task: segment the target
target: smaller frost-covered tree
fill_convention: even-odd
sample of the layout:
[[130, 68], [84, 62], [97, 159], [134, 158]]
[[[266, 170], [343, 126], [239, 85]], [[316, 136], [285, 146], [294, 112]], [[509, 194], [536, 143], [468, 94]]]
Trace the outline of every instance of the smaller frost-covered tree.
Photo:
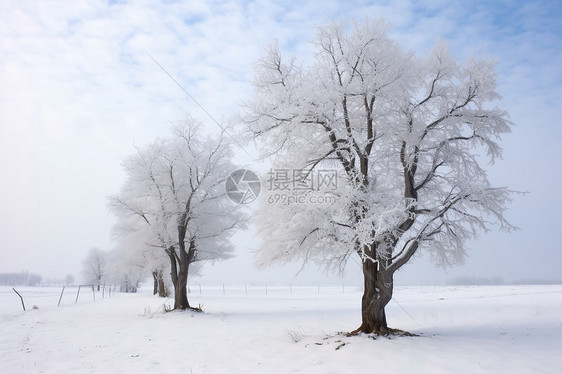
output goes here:
[[319, 28], [315, 42], [316, 53], [310, 67], [302, 67], [292, 59], [284, 60], [275, 44], [256, 66], [254, 97], [247, 105], [244, 121], [266, 155], [272, 156], [275, 168], [298, 170], [305, 178], [329, 169], [338, 173], [337, 189], [299, 192], [304, 197], [313, 193], [332, 197], [333, 203], [276, 204], [274, 198], [262, 203], [258, 217], [259, 230], [262, 240], [257, 259], [264, 263], [313, 258], [341, 270], [352, 255], [361, 261], [364, 280], [364, 292], [362, 300], [362, 322], [356, 332], [386, 334], [393, 331], [388, 328], [385, 307], [392, 298], [394, 274], [421, 249], [427, 250], [439, 265], [463, 262], [467, 241], [494, 226], [510, 231], [513, 227], [505, 220], [503, 213], [510, 200], [510, 190], [492, 186], [480, 162], [487, 158], [491, 163], [502, 154], [497, 140], [511, 129], [507, 114], [493, 105], [497, 97], [493, 63], [481, 57], [458, 63], [443, 42], [439, 42], [425, 57], [417, 57], [402, 50], [387, 34], [387, 25], [381, 21], [362, 24], [331, 24]]
[[137, 149], [137, 153], [126, 159], [124, 163], [128, 178], [121, 192], [110, 198], [110, 206], [121, 219], [131, 219], [143, 224], [150, 232], [151, 242], [146, 244], [159, 248], [169, 259], [171, 278], [175, 294], [174, 309], [184, 309], [191, 308], [187, 296], [187, 281], [190, 274], [190, 266], [196, 262], [222, 260], [232, 256], [233, 246], [230, 240], [231, 234], [242, 226], [243, 218], [241, 207], [231, 203], [224, 193], [224, 181], [235, 168], [230, 161], [232, 154], [223, 132], [217, 136], [203, 137], [195, 120], [189, 117], [177, 125], [171, 137], [158, 140], [148, 146]]
[[[119, 238], [117, 245], [111, 252], [111, 261], [108, 267], [108, 278], [112, 284], [118, 285], [121, 292], [136, 292], [141, 282], [150, 277], [154, 267], [156, 267], [154, 260], [151, 257], [155, 251], [151, 248], [139, 247], [135, 242], [135, 245], [130, 241], [124, 239], [133, 239], [133, 237], [126, 238]], [[166, 298], [169, 295], [159, 295]]]
[[91, 282], [100, 292], [101, 285], [105, 283], [107, 275], [108, 253], [98, 248], [93, 248], [89, 250], [89, 251], [83, 263], [82, 274], [86, 282]]
[[116, 224], [114, 231], [114, 238], [116, 242], [116, 246], [113, 252], [113, 260], [110, 272], [116, 283], [121, 285], [126, 291], [133, 285], [149, 277], [153, 278], [153, 295], [157, 294], [161, 297], [170, 297], [170, 282], [166, 280], [165, 274], [169, 274], [170, 263], [164, 252], [160, 250], [160, 246], [154, 243], [153, 234], [148, 226], [143, 222], [125, 217], [121, 217]]

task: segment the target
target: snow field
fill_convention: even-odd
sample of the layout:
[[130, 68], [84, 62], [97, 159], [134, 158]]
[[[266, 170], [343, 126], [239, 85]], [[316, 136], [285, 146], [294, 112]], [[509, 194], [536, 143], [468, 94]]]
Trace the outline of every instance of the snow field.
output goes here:
[[135, 294], [113, 293], [111, 298], [94, 297], [83, 289], [76, 305], [74, 292], [66, 292], [60, 307], [56, 306], [62, 288], [16, 288], [24, 296], [27, 312], [22, 311], [19, 297], [8, 287], [0, 288], [0, 373], [143, 373], [147, 372], [220, 373], [345, 373], [391, 372], [454, 373], [558, 373], [562, 371], [562, 286], [422, 287], [396, 287], [395, 298], [387, 308], [389, 325], [421, 335], [417, 337], [373, 338], [368, 336], [346, 337], [336, 332], [354, 330], [360, 323], [360, 291], [355, 288], [328, 287], [293, 288], [292, 295], [288, 287], [269, 288], [266, 296], [264, 288], [235, 289], [227, 286], [223, 296], [221, 287], [212, 288], [192, 286], [191, 305], [202, 304], [206, 313], [179, 312], [163, 313], [163, 305], [173, 303], [142, 292]]

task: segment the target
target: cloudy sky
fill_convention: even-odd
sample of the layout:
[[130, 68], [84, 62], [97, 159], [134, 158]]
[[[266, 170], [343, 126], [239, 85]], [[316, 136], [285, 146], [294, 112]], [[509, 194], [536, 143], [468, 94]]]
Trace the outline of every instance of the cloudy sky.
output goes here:
[[[384, 18], [393, 25], [389, 33], [405, 48], [423, 56], [437, 39], [447, 39], [459, 60], [483, 54], [497, 60], [498, 90], [503, 98], [500, 105], [509, 112], [517, 127], [503, 141], [505, 159], [490, 167], [490, 176], [495, 184], [530, 193], [514, 200], [507, 217], [521, 229], [513, 234], [487, 233], [471, 244], [470, 256], [465, 266], [446, 270], [436, 269], [421, 255], [398, 274], [398, 282], [431, 284], [462, 276], [500, 277], [506, 280], [533, 279], [562, 279], [562, 246], [559, 239], [561, 202], [562, 108], [562, 7], [559, 1], [451, 1], [447, 0], [351, 1], [195, 1], [47, 1], [5, 0], [0, 3], [0, 243], [0, 272], [28, 270], [48, 277], [78, 276], [81, 262], [89, 248], [112, 249], [111, 227], [114, 222], [106, 207], [106, 196], [118, 191], [125, 178], [120, 161], [138, 146], [169, 133], [170, 124], [190, 113], [205, 122], [211, 131], [216, 125], [147, 54], [154, 56], [218, 121], [228, 118], [251, 92], [252, 64], [264, 54], [264, 47], [276, 39], [285, 54], [307, 58], [312, 52], [309, 42], [314, 38], [315, 27], [336, 20]], [[206, 270], [205, 281], [240, 282], [294, 281], [296, 265], [260, 271], [253, 269], [250, 253], [254, 241], [251, 232], [237, 234], [238, 258]], [[297, 281], [328, 281], [311, 267]], [[345, 280], [358, 281], [358, 266], [350, 264]]]

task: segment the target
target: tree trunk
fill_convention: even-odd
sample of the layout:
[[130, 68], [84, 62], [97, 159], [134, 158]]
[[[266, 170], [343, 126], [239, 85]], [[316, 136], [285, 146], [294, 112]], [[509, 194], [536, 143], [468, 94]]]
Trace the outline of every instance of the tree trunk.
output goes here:
[[162, 297], [168, 297], [169, 295], [169, 290], [168, 290], [163, 277], [162, 273], [160, 271], [159, 275], [158, 284], [158, 288], [159, 296]]
[[152, 273], [153, 277], [153, 295], [155, 295], [158, 293], [159, 289], [158, 277], [158, 273], [157, 271], [153, 271]]
[[363, 263], [364, 287], [364, 291], [362, 299], [362, 307], [361, 311], [362, 317], [362, 323], [360, 327], [352, 333], [364, 332], [362, 333], [373, 333], [381, 335], [387, 335], [389, 331], [386, 318], [385, 307], [392, 299], [393, 287], [392, 273], [380, 266], [376, 263], [367, 259]]
[[192, 239], [189, 245], [189, 249], [186, 250], [184, 241], [185, 235], [185, 230], [181, 230], [180, 226], [179, 235], [179, 259], [178, 263], [179, 267], [176, 267], [177, 271], [177, 276], [174, 283], [175, 298], [174, 301], [174, 309], [193, 309], [189, 304], [187, 294], [187, 283], [189, 267], [195, 256], [195, 243]]
[[184, 263], [185, 255], [182, 255], [182, 249], [180, 245], [180, 255], [178, 259], [174, 252], [170, 252], [169, 256], [171, 264], [171, 272], [172, 284], [174, 288], [174, 309], [185, 309], [189, 308], [189, 304], [187, 298], [187, 271], [186, 267]]
[[187, 272], [180, 267], [180, 271], [177, 278], [176, 282], [174, 285], [175, 296], [174, 303], [174, 309], [180, 309], [184, 310], [190, 308], [187, 296]]
[[[169, 295], [169, 291], [166, 286], [163, 276], [163, 274], [161, 270], [156, 270], [152, 272], [153, 278], [153, 295], [159, 294], [157, 295], [160, 297], [168, 297]], [[173, 256], [169, 258], [172, 260]]]
[[179, 249], [180, 255], [179, 262], [179, 266], [177, 274], [177, 278], [174, 286], [175, 296], [174, 305], [174, 309], [180, 309], [184, 310], [190, 307], [187, 296], [187, 285], [188, 265], [187, 258], [185, 248], [185, 244], [182, 242], [180, 242]]
[[172, 284], [174, 288], [174, 309], [186, 309], [190, 307], [187, 299], [187, 271], [184, 263], [185, 255], [181, 251], [185, 252], [184, 245], [180, 245], [180, 256], [177, 256], [174, 248], [172, 246], [168, 251], [167, 250], [171, 265], [171, 274]]

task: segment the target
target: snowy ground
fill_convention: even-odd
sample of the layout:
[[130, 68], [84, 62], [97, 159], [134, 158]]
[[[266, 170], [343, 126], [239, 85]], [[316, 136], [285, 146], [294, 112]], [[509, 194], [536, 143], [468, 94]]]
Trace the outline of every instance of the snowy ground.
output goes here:
[[153, 372], [194, 373], [365, 373], [369, 372], [478, 373], [562, 373], [562, 286], [493, 286], [486, 287], [399, 287], [395, 293], [396, 301], [388, 306], [389, 325], [418, 333], [420, 337], [380, 338], [374, 340], [366, 336], [350, 337], [335, 334], [339, 331], [349, 331], [358, 326], [360, 293], [357, 289], [327, 288], [292, 288], [270, 288], [266, 296], [264, 288], [236, 289], [227, 287], [224, 296], [221, 289], [196, 288], [190, 296], [192, 304], [203, 304], [204, 314], [185, 312], [162, 313], [164, 300], [145, 293], [133, 294], [114, 293], [110, 299], [97, 294], [94, 303], [91, 291], [82, 290], [79, 301], [75, 304], [76, 289], [67, 289], [60, 307], [56, 306], [62, 288], [20, 288], [28, 310], [23, 313], [18, 296], [8, 287], [0, 288], [0, 373], [144, 373]]

